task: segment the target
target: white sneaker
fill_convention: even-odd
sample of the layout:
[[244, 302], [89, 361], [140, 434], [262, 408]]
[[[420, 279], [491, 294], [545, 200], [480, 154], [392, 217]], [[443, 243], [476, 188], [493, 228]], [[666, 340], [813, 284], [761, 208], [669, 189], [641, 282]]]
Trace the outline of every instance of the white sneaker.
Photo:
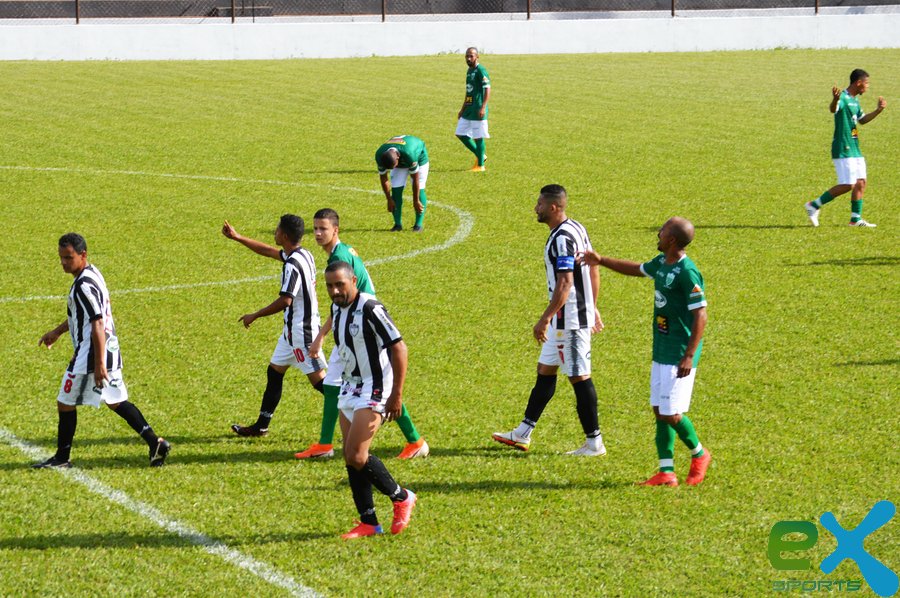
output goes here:
[[602, 456], [606, 454], [606, 450], [605, 445], [601, 442], [598, 448], [593, 448], [587, 440], [583, 445], [577, 449], [567, 452], [566, 455], [579, 456]]
[[849, 226], [854, 227], [863, 227], [874, 228], [878, 226], [863, 219], [860, 219], [854, 222], [852, 220], [849, 224]]
[[819, 226], [818, 216], [819, 210], [812, 205], [812, 202], [807, 202], [804, 207], [805, 207], [807, 214], [812, 226], [817, 227]]
[[523, 438], [518, 436], [514, 430], [509, 432], [496, 432], [492, 434], [493, 440], [512, 447], [522, 451], [528, 451], [530, 443], [530, 438]]

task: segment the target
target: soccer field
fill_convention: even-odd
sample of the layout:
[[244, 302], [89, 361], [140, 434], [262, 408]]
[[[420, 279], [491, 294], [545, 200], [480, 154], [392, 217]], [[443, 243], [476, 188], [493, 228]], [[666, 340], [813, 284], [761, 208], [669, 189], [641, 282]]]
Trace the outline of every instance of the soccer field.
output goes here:
[[[472, 157], [453, 135], [464, 88], [464, 57], [193, 63], [0, 63], [2, 131], [0, 138], [0, 317], [3, 321], [0, 432], [0, 595], [280, 595], [284, 594], [468, 596], [497, 595], [769, 595], [776, 580], [863, 580], [857, 565], [847, 560], [828, 576], [817, 567], [838, 543], [820, 524], [809, 571], [777, 571], [766, 558], [770, 531], [778, 520], [816, 520], [830, 510], [849, 531], [881, 500], [900, 501], [897, 400], [900, 394], [898, 249], [900, 169], [900, 50], [736, 52], [732, 53], [481, 57], [493, 82], [487, 173], [469, 173]], [[258, 412], [267, 363], [282, 326], [279, 315], [259, 320], [247, 331], [236, 320], [277, 297], [279, 267], [221, 236], [224, 218], [242, 233], [269, 243], [281, 213], [302, 215], [320, 273], [326, 258], [311, 236], [312, 213], [330, 206], [341, 214], [341, 239], [357, 248], [410, 349], [410, 366], [404, 398], [432, 453], [427, 459], [397, 461], [404, 439], [394, 424], [377, 434], [373, 451], [421, 500], [405, 533], [346, 542], [339, 538], [357, 518], [342, 461], [297, 462], [291, 454], [317, 439], [322, 401], [301, 375], [291, 372], [268, 437], [249, 440], [232, 435], [229, 423], [251, 423]], [[532, 212], [540, 188], [558, 182], [570, 191], [569, 215], [586, 226], [597, 251], [642, 262], [655, 256], [657, 227], [674, 214], [692, 219], [698, 230], [688, 253], [705, 276], [709, 321], [690, 414], [714, 461], [701, 487], [635, 487], [656, 470], [655, 431], [648, 399], [653, 283], [602, 270], [600, 304], [606, 329], [593, 338], [593, 372], [607, 457], [580, 459], [563, 455], [583, 443], [571, 387], [562, 378], [525, 454], [492, 442], [491, 432], [512, 429], [522, 418], [540, 349], [530, 333], [547, 300], [542, 252], [548, 231]], [[69, 230], [80, 232], [110, 288], [131, 399], [174, 448], [164, 469], [148, 469], [145, 444], [111, 411], [81, 407], [70, 474], [30, 469], [30, 463], [55, 449], [57, 384], [72, 354], [65, 336], [49, 351], [37, 345], [41, 335], [63, 321], [71, 277], [60, 270], [56, 239]], [[888, 108], [859, 134], [869, 173], [864, 215], [877, 229], [850, 229], [848, 196], [826, 205], [814, 230], [802, 206], [832, 185], [830, 90], [858, 66], [872, 74], [864, 111], [887, 97]], [[392, 234], [372, 156], [384, 139], [405, 132], [425, 139], [431, 160], [425, 232]], [[896, 517], [866, 540], [867, 551], [900, 572], [900, 518]], [[683, 480], [690, 456], [679, 441], [675, 469]], [[390, 502], [375, 493], [381, 521], [390, 521]], [[317, 285], [322, 313], [329, 304], [321, 276]]]

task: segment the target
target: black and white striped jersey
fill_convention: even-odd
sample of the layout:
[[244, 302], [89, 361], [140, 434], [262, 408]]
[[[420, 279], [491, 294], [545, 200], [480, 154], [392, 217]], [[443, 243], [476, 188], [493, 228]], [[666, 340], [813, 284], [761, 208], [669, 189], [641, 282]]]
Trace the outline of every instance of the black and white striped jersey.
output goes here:
[[355, 300], [349, 307], [341, 308], [333, 304], [332, 311], [334, 340], [344, 365], [343, 381], [372, 387], [372, 392], [389, 392], [393, 385], [393, 373], [390, 358], [390, 347], [402, 339], [401, 335], [383, 305], [372, 295], [360, 292]]
[[67, 314], [70, 333], [75, 351], [66, 371], [75, 374], [84, 374], [93, 373], [95, 366], [95, 348], [92, 341], [92, 322], [102, 319], [105, 331], [106, 343], [106, 368], [110, 371], [122, 369], [122, 359], [111, 310], [109, 295], [103, 276], [95, 266], [89, 264], [74, 280], [67, 297]]
[[291, 346], [305, 348], [309, 346], [318, 334], [320, 323], [318, 300], [315, 289], [315, 280], [316, 270], [312, 254], [304, 248], [299, 248], [289, 254], [279, 251], [283, 262], [280, 295], [292, 297], [292, 304], [284, 309], [284, 337]]
[[578, 266], [575, 261], [576, 255], [592, 248], [586, 229], [579, 223], [571, 219], [567, 219], [551, 231], [545, 247], [544, 255], [549, 297], [553, 295], [556, 286], [558, 273], [572, 272], [574, 284], [564, 305], [551, 321], [551, 329], [569, 329], [591, 328], [595, 321], [595, 301], [590, 279], [590, 268], [586, 265]]

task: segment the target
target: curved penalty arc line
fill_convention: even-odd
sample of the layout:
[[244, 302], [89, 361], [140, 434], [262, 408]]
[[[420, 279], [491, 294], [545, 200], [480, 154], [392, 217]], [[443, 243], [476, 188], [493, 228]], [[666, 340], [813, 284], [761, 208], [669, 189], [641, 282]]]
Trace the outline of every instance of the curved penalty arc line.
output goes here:
[[[374, 190], [298, 181], [284, 181], [269, 179], [248, 179], [236, 177], [166, 173], [156, 173], [144, 171], [87, 169], [64, 167], [41, 167], [6, 165], [0, 165], [0, 170], [72, 174], [83, 174], [99, 176], [126, 176], [147, 177], [278, 186], [324, 188], [337, 191], [350, 191], [377, 195], [379, 192]], [[369, 267], [417, 257], [422, 255], [443, 251], [463, 242], [469, 235], [474, 227], [475, 220], [472, 214], [455, 206], [431, 200], [428, 205], [453, 212], [459, 220], [459, 225], [450, 239], [441, 243], [401, 254], [373, 259], [366, 262]], [[278, 276], [266, 275], [221, 281], [205, 281], [109, 291], [111, 295], [119, 295], [153, 293], [205, 287], [238, 285], [272, 280]], [[0, 304], [48, 300], [66, 300], [66, 295], [33, 295], [21, 297], [0, 297]]]

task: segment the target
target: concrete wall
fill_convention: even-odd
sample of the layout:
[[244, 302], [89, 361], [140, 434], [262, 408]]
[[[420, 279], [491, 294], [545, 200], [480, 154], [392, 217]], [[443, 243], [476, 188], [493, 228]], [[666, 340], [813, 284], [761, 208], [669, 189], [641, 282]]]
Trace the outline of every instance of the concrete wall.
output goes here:
[[423, 55], [461, 51], [471, 44], [490, 54], [654, 52], [766, 49], [779, 48], [900, 47], [900, 14], [851, 14], [836, 16], [795, 16], [585, 19], [579, 20], [410, 21], [398, 22], [290, 22], [154, 24], [93, 23], [48, 25], [0, 24], [0, 60], [204, 60]]

